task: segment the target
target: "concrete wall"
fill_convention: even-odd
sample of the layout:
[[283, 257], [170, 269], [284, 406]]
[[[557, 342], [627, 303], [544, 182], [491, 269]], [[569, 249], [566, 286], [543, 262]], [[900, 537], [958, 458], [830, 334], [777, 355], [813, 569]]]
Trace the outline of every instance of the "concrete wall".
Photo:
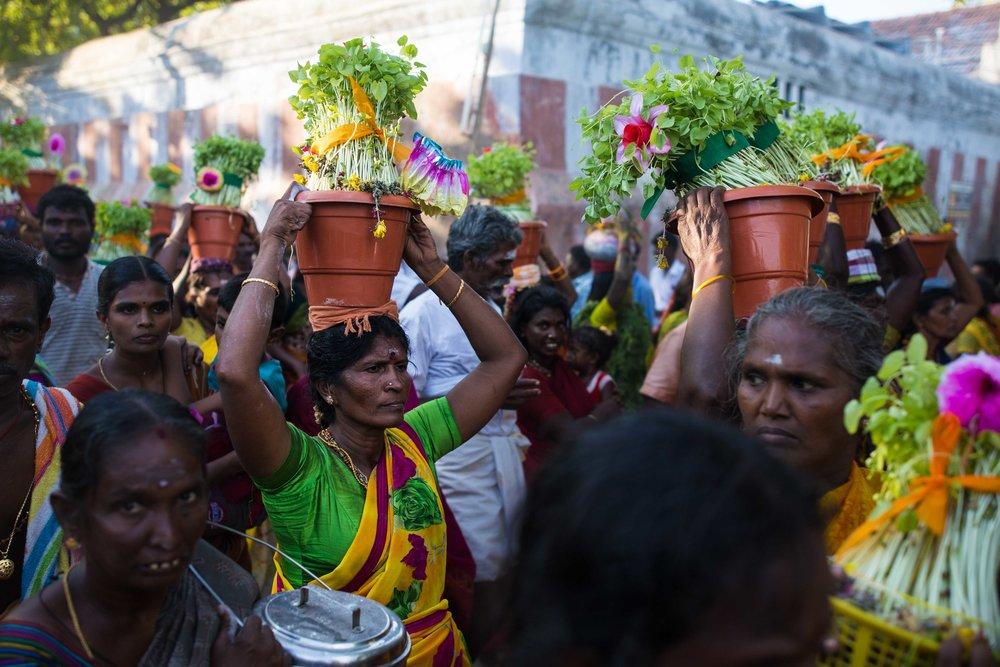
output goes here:
[[502, 0], [498, 18], [481, 136], [474, 139], [461, 132], [462, 108], [474, 86], [484, 22], [493, 4], [490, 0], [371, 0], [360, 4], [344, 0], [248, 0], [154, 28], [89, 42], [65, 54], [25, 66], [0, 70], [0, 97], [28, 107], [66, 135], [72, 147], [66, 161], [86, 161], [98, 197], [141, 196], [148, 184], [143, 177], [149, 164], [173, 158], [185, 168], [186, 181], [178, 190], [190, 189], [192, 144], [216, 130], [259, 139], [268, 151], [261, 177], [248, 191], [248, 203], [260, 217], [287, 181], [296, 162], [286, 148], [301, 139], [300, 126], [284, 100], [293, 91], [286, 70], [312, 57], [322, 43], [370, 34], [388, 48], [402, 32], [421, 48], [420, 60], [427, 64], [431, 83], [418, 100], [419, 126], [459, 158], [497, 138], [533, 141], [539, 150], [531, 189], [538, 216], [553, 222], [552, 237], [562, 246], [583, 235], [578, 220], [583, 207], [565, 188], [586, 150], [574, 121], [582, 108], [592, 109], [615, 93], [623, 79], [638, 76], [654, 58], [647, 45], [658, 42], [667, 65], [683, 54], [744, 55], [749, 68], [762, 74], [776, 73], [783, 93], [807, 106], [836, 106], [857, 112], [862, 124], [876, 134], [912, 144], [925, 155], [929, 166], [927, 189], [943, 208], [953, 181], [973, 185], [971, 220], [962, 237], [967, 248], [998, 253], [1000, 218], [1000, 90], [766, 9], [727, 0]]

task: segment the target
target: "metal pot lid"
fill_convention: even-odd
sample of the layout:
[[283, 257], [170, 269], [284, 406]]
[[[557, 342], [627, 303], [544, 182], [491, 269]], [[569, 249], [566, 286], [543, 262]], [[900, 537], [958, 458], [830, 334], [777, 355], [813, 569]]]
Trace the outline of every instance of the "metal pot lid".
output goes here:
[[355, 665], [387, 665], [401, 663], [410, 650], [410, 640], [399, 617], [387, 608], [370, 599], [349, 593], [305, 586], [297, 590], [275, 594], [258, 602], [255, 611], [272, 630], [276, 638], [298, 664]]

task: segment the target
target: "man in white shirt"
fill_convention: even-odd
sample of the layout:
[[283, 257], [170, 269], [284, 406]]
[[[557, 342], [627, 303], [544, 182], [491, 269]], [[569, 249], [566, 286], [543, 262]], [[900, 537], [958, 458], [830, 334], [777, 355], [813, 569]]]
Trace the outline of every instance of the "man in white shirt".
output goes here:
[[45, 252], [40, 261], [55, 274], [55, 297], [50, 310], [51, 326], [41, 347], [41, 357], [51, 372], [57, 386], [64, 386], [95, 363], [108, 349], [104, 328], [97, 318], [98, 302], [98, 283], [103, 267], [89, 260], [88, 255], [94, 231], [95, 206], [86, 191], [71, 185], [59, 185], [47, 192], [39, 201], [38, 210]]
[[[435, 464], [442, 490], [456, 518], [476, 563], [476, 585], [474, 595], [475, 626], [466, 636], [479, 647], [496, 630], [502, 597], [500, 581], [514, 548], [518, 516], [526, 494], [521, 454], [529, 443], [516, 427], [516, 413], [502, 409], [478, 434]], [[400, 321], [410, 340], [409, 361], [415, 389], [423, 402], [444, 395], [479, 365], [479, 359], [452, 313], [430, 289], [411, 300], [401, 312]], [[516, 222], [492, 207], [471, 205], [451, 227], [447, 243], [448, 264], [453, 271], [499, 312], [498, 303], [511, 276], [515, 250], [523, 237]], [[505, 408], [538, 393], [537, 381], [520, 379]]]

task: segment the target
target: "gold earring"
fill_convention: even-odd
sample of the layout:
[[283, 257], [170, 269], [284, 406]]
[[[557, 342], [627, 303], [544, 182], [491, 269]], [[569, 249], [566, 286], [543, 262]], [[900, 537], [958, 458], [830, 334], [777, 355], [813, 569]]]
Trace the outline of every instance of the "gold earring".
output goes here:
[[80, 543], [76, 539], [72, 537], [68, 537], [65, 541], [65, 545], [68, 549], [72, 550], [76, 550], [80, 548]]

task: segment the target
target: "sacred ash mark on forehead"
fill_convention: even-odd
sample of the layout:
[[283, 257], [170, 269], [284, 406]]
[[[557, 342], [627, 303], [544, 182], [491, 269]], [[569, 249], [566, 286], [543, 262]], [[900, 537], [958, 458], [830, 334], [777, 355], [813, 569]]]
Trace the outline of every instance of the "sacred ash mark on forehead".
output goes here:
[[779, 354], [774, 354], [766, 359], [767, 363], [777, 366], [783, 366], [783, 357]]

